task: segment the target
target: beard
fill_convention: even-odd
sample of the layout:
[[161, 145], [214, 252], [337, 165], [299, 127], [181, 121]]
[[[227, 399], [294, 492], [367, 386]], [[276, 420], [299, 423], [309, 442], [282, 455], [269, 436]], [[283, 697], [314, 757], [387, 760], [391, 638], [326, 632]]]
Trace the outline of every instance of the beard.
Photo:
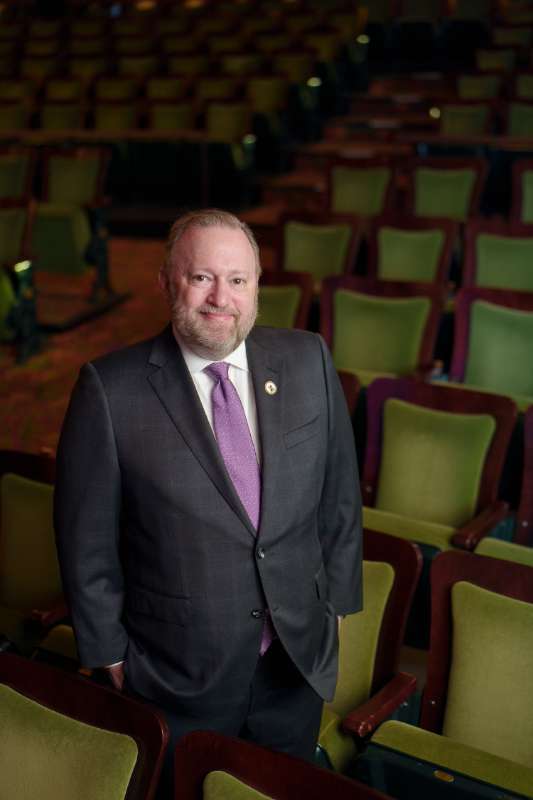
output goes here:
[[[227, 357], [245, 340], [252, 328], [258, 315], [258, 294], [256, 290], [253, 304], [248, 312], [242, 313], [231, 307], [218, 308], [209, 304], [192, 309], [185, 306], [179, 301], [172, 287], [169, 307], [174, 328], [183, 340], [196, 354], [205, 359], [219, 361]], [[233, 319], [232, 323], [229, 327], [227, 322], [216, 322], [205, 319], [202, 315], [207, 313], [215, 313], [232, 315]]]

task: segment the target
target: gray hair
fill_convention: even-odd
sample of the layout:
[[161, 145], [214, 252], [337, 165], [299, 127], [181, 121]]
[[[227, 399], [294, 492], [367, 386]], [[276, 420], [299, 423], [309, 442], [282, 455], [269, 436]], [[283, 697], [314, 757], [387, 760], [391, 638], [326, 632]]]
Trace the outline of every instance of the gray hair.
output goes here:
[[255, 237], [250, 227], [231, 213], [218, 209], [213, 208], [187, 212], [172, 224], [165, 247], [165, 253], [163, 265], [166, 274], [170, 277], [174, 264], [176, 247], [180, 238], [191, 228], [226, 228], [242, 230], [249, 242], [254, 253], [257, 279], [261, 273], [259, 250]]

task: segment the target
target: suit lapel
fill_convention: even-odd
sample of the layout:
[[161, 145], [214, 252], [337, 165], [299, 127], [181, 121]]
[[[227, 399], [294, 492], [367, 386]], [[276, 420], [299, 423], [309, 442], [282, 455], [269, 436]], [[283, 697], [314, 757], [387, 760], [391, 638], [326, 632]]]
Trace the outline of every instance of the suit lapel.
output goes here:
[[[280, 451], [282, 444], [281, 438], [284, 397], [283, 374], [283, 362], [269, 350], [270, 341], [262, 332], [254, 328], [248, 338], [246, 344], [249, 366], [251, 371], [259, 426], [262, 459], [261, 478], [261, 508], [259, 533], [263, 532], [265, 525], [264, 520], [276, 519], [278, 515], [270, 513], [276, 503], [276, 484]], [[265, 384], [270, 381], [278, 387], [275, 394], [266, 393]]]
[[221, 456], [219, 448], [202, 406], [189, 371], [173, 335], [171, 325], [155, 339], [148, 362], [160, 368], [147, 378], [162, 404], [192, 452], [215, 485], [231, 507], [252, 535], [256, 536], [256, 532], [236, 492]]

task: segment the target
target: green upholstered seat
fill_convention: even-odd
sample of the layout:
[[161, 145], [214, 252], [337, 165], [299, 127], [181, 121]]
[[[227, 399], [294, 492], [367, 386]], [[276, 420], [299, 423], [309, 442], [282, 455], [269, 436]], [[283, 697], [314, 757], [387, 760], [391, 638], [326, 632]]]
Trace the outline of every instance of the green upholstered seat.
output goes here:
[[28, 619], [33, 610], [61, 599], [63, 595], [53, 527], [53, 487], [15, 475], [5, 474], [0, 481], [0, 631], [14, 642], [24, 654], [30, 654], [37, 643], [44, 638], [44, 629], [32, 625]]
[[[266, 34], [258, 35], [254, 40], [254, 45], [259, 52], [266, 54], [272, 53], [290, 48], [292, 39], [290, 35], [286, 33], [268, 33]], [[278, 61], [278, 67], [274, 67], [277, 72], [278, 71], [279, 63]], [[285, 68], [281, 70], [285, 73]]]
[[460, 75], [457, 79], [457, 91], [458, 97], [462, 100], [471, 100], [490, 99], [498, 97], [501, 85], [501, 77], [496, 74], [494, 75], [488, 74], [486, 75]]
[[246, 132], [246, 128], [248, 119], [248, 111], [246, 105], [242, 104], [222, 103], [217, 103], [213, 102], [208, 104], [206, 108], [206, 130], [207, 138], [211, 141], [232, 144], [239, 142]]
[[161, 47], [162, 53], [166, 55], [181, 54], [188, 54], [193, 53], [198, 49], [199, 45], [198, 41], [193, 36], [187, 35], [176, 36], [166, 37], [162, 42]]
[[352, 737], [342, 731], [341, 724], [345, 717], [369, 699], [371, 691], [376, 651], [384, 612], [394, 580], [394, 569], [390, 564], [381, 562], [363, 561], [363, 582], [364, 610], [356, 615], [350, 615], [343, 621], [339, 637], [339, 676], [334, 701], [324, 703], [324, 707], [318, 742], [326, 751], [336, 771], [345, 772], [357, 751]]
[[496, 236], [488, 233], [481, 233], [476, 238], [476, 284], [525, 291], [533, 291], [533, 238]]
[[135, 82], [127, 78], [100, 78], [95, 83], [94, 92], [96, 101], [117, 102], [124, 102], [132, 100], [135, 96], [136, 91]]
[[392, 298], [376, 297], [339, 289], [334, 295], [333, 304], [334, 325], [333, 334], [333, 356], [336, 368], [356, 372], [363, 385], [368, 385], [365, 379], [365, 372], [372, 379], [379, 375], [408, 376], [416, 371], [424, 328], [430, 311], [430, 300], [424, 297], [408, 298]]
[[77, 57], [69, 59], [68, 65], [68, 75], [79, 78], [86, 81], [91, 81], [96, 77], [104, 75], [108, 68], [108, 59], [105, 57], [94, 58], [96, 57]]
[[204, 53], [199, 55], [188, 55], [174, 56], [168, 59], [168, 70], [169, 74], [173, 74], [186, 75], [191, 77], [206, 72], [209, 68], [209, 56]]
[[283, 230], [284, 242], [284, 270], [312, 274], [317, 281], [321, 281], [327, 277], [343, 274], [348, 250], [352, 234], [352, 228], [349, 224], [327, 225], [319, 225], [304, 223], [296, 221], [288, 221], [285, 225]]
[[58, 65], [58, 61], [55, 57], [43, 58], [28, 58], [30, 57], [21, 59], [19, 70], [21, 77], [34, 79], [39, 81], [51, 76], [57, 72]]
[[259, 288], [259, 316], [256, 324], [275, 327], [290, 328], [294, 327], [295, 322], [302, 294], [302, 289], [298, 286], [292, 286], [263, 286]]
[[43, 202], [38, 205], [31, 245], [31, 251], [37, 254], [35, 268], [45, 272], [65, 274], [85, 274], [88, 266], [84, 256], [91, 239], [91, 228], [86, 212], [78, 206], [61, 203]]
[[50, 631], [39, 645], [39, 649], [58, 654], [73, 661], [78, 662], [78, 653], [74, 637], [73, 629], [68, 625], [60, 624], [51, 629]]
[[40, 128], [48, 130], [54, 129], [61, 130], [74, 130], [80, 127], [81, 117], [81, 108], [78, 104], [52, 103], [46, 103], [42, 106], [40, 120]]
[[446, 136], [480, 136], [485, 134], [490, 112], [490, 108], [488, 104], [462, 105], [445, 104], [441, 107], [440, 128], [440, 134]]
[[377, 278], [384, 280], [397, 280], [431, 282], [435, 281], [442, 249], [445, 243], [445, 233], [441, 230], [413, 231], [384, 226], [378, 230], [377, 236], [378, 256]]
[[463, 382], [471, 387], [480, 387], [494, 392], [533, 400], [533, 313], [506, 308], [482, 301], [476, 301], [471, 304], [467, 359]]
[[152, 101], [174, 101], [179, 99], [184, 95], [186, 86], [184, 80], [179, 77], [169, 78], [165, 77], [163, 78], [152, 78], [146, 81], [145, 88], [146, 97]]
[[246, 75], [260, 70], [262, 59], [260, 55], [253, 53], [226, 53], [220, 57], [220, 68], [223, 73], [239, 75]]
[[359, 214], [366, 217], [375, 216], [383, 211], [387, 192], [392, 175], [391, 169], [387, 167], [379, 167], [367, 169], [360, 169], [338, 165], [332, 168], [331, 177], [331, 213], [350, 213]]
[[526, 73], [516, 74], [515, 81], [515, 93], [517, 98], [521, 100], [533, 100], [533, 74]]
[[192, 107], [190, 103], [154, 103], [150, 109], [149, 122], [150, 129], [162, 131], [165, 130], [184, 130], [192, 128], [193, 116]]
[[513, 46], [528, 47], [531, 43], [533, 31], [530, 27], [494, 27], [492, 31], [492, 36], [494, 45], [501, 47]]
[[58, 37], [61, 33], [62, 22], [58, 20], [34, 19], [29, 24], [26, 34], [30, 37], [43, 38]]
[[437, 169], [426, 167], [420, 167], [415, 170], [414, 177], [415, 198], [414, 205], [415, 216], [430, 216], [450, 217], [456, 219], [463, 219], [468, 216], [470, 203], [476, 180], [476, 174], [473, 168], [453, 169]]
[[494, 538], [488, 536], [481, 539], [475, 550], [476, 553], [482, 555], [522, 564], [533, 567], [533, 548]]
[[524, 171], [522, 174], [522, 203], [521, 216], [520, 218], [522, 222], [533, 222], [533, 171]]
[[195, 97], [200, 103], [207, 100], [228, 100], [232, 98], [236, 90], [235, 84], [233, 78], [221, 76], [209, 76], [198, 78], [195, 85]]
[[95, 197], [100, 166], [99, 157], [78, 160], [58, 155], [53, 155], [49, 157], [48, 168], [49, 180], [48, 195], [50, 202], [57, 203], [79, 205], [92, 202]]
[[533, 791], [533, 697], [530, 688], [533, 683], [533, 605], [492, 592], [461, 580], [451, 588], [451, 607], [453, 630], [452, 655], [441, 736], [400, 723], [386, 722], [373, 737], [372, 742], [441, 768], [454, 771], [506, 790], [530, 797]]
[[150, 55], [143, 55], [133, 56], [121, 56], [118, 60], [118, 75], [131, 75], [139, 78], [143, 78], [156, 72], [158, 64], [156, 56]]
[[72, 56], [100, 56], [105, 54], [107, 49], [107, 43], [104, 38], [80, 38], [70, 40], [68, 44], [69, 51]]
[[182, 33], [187, 29], [188, 25], [187, 20], [178, 18], [173, 19], [171, 18], [160, 18], [155, 22], [154, 31], [161, 36], [172, 35]]
[[52, 102], [73, 102], [81, 99], [83, 87], [81, 80], [71, 79], [51, 79], [46, 83], [45, 90], [46, 100]]
[[0, 106], [0, 131], [20, 130], [25, 127], [27, 112], [25, 107], [21, 104], [9, 103], [11, 104], [2, 103]]
[[153, 49], [153, 42], [151, 38], [135, 37], [116, 38], [114, 44], [115, 52], [119, 55], [143, 55], [150, 54]]
[[271, 800], [267, 796], [255, 790], [237, 779], [231, 775], [221, 771], [213, 771], [206, 776], [203, 783], [203, 790], [202, 794], [203, 800]]
[[478, 50], [476, 53], [476, 69], [483, 71], [500, 71], [511, 72], [515, 67], [516, 59], [517, 55], [515, 49], [509, 48], [510, 49]]
[[370, 507], [363, 506], [363, 524], [365, 528], [412, 541], [422, 545], [426, 545], [443, 550], [453, 549], [452, 538], [457, 531], [457, 527], [416, 519], [400, 514], [385, 511]]
[[1, 81], [0, 82], [0, 101], [5, 102], [13, 102], [29, 98], [35, 93], [35, 86], [31, 80], [11, 79], [6, 79]]
[[137, 745], [131, 737], [87, 725], [51, 710], [21, 695], [4, 685], [0, 685], [0, 703], [2, 710], [0, 717], [0, 772], [2, 776], [2, 795], [6, 798], [20, 798], [26, 800], [112, 800], [123, 800], [137, 759]]
[[104, 105], [96, 105], [94, 113], [94, 124], [96, 129], [117, 131], [118, 130], [130, 130], [135, 128], [137, 119], [137, 110], [135, 104], [125, 104], [127, 103], [118, 104], [112, 103]]
[[60, 46], [60, 41], [57, 39], [29, 39], [24, 42], [23, 50], [25, 56], [38, 58], [54, 56], [57, 54]]
[[280, 108], [284, 100], [286, 84], [285, 80], [279, 76], [270, 76], [257, 76], [249, 78], [246, 83], [246, 97], [252, 108], [255, 113], [266, 113], [274, 111]]
[[22, 198], [24, 191], [27, 173], [30, 162], [29, 155], [22, 153], [20, 154], [4, 154], [0, 155], [0, 198]]
[[529, 136], [533, 135], [533, 105], [529, 104], [511, 102], [508, 108], [508, 120], [507, 133], [511, 136]]
[[472, 519], [476, 511], [477, 499], [484, 463], [496, 426], [493, 416], [444, 412], [419, 406], [391, 397], [383, 405], [383, 432], [381, 461], [375, 503], [375, 509], [415, 519], [458, 528]]
[[114, 21], [112, 26], [114, 35], [118, 37], [125, 36], [125, 37], [136, 36], [141, 36], [144, 31], [144, 22], [140, 19], [118, 19]]
[[[451, 770], [462, 775], [466, 775], [484, 783], [499, 786], [510, 792], [516, 792], [530, 798], [533, 787], [533, 770], [496, 755], [486, 753], [476, 748], [444, 738], [434, 733], [417, 728], [408, 724], [391, 720], [382, 724], [372, 738], [371, 745], [383, 750], [386, 758], [393, 754], [399, 753], [412, 763], [415, 774], [416, 767], [421, 761], [428, 764], [432, 774], [437, 766], [446, 771]], [[478, 786], [480, 796], [483, 791], [483, 786]]]
[[70, 27], [70, 34], [74, 37], [78, 36], [87, 38], [100, 36], [104, 31], [104, 20], [96, 18], [81, 18], [72, 20]]

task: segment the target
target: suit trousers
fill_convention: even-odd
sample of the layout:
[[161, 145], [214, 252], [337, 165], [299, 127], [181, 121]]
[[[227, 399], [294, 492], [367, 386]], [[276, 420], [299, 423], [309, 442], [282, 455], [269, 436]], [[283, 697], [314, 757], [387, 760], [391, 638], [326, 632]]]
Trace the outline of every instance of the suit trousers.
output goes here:
[[196, 716], [183, 713], [176, 709], [161, 705], [135, 692], [125, 680], [124, 692], [160, 710], [166, 718], [170, 733], [169, 746], [155, 800], [174, 800], [174, 751], [178, 742], [186, 733], [196, 730], [210, 730], [235, 736], [288, 753], [312, 762], [314, 758], [322, 714], [323, 700], [309, 685], [290, 659], [279, 640], [274, 640], [264, 655], [259, 657], [255, 673], [243, 699], [229, 712], [221, 716]]

